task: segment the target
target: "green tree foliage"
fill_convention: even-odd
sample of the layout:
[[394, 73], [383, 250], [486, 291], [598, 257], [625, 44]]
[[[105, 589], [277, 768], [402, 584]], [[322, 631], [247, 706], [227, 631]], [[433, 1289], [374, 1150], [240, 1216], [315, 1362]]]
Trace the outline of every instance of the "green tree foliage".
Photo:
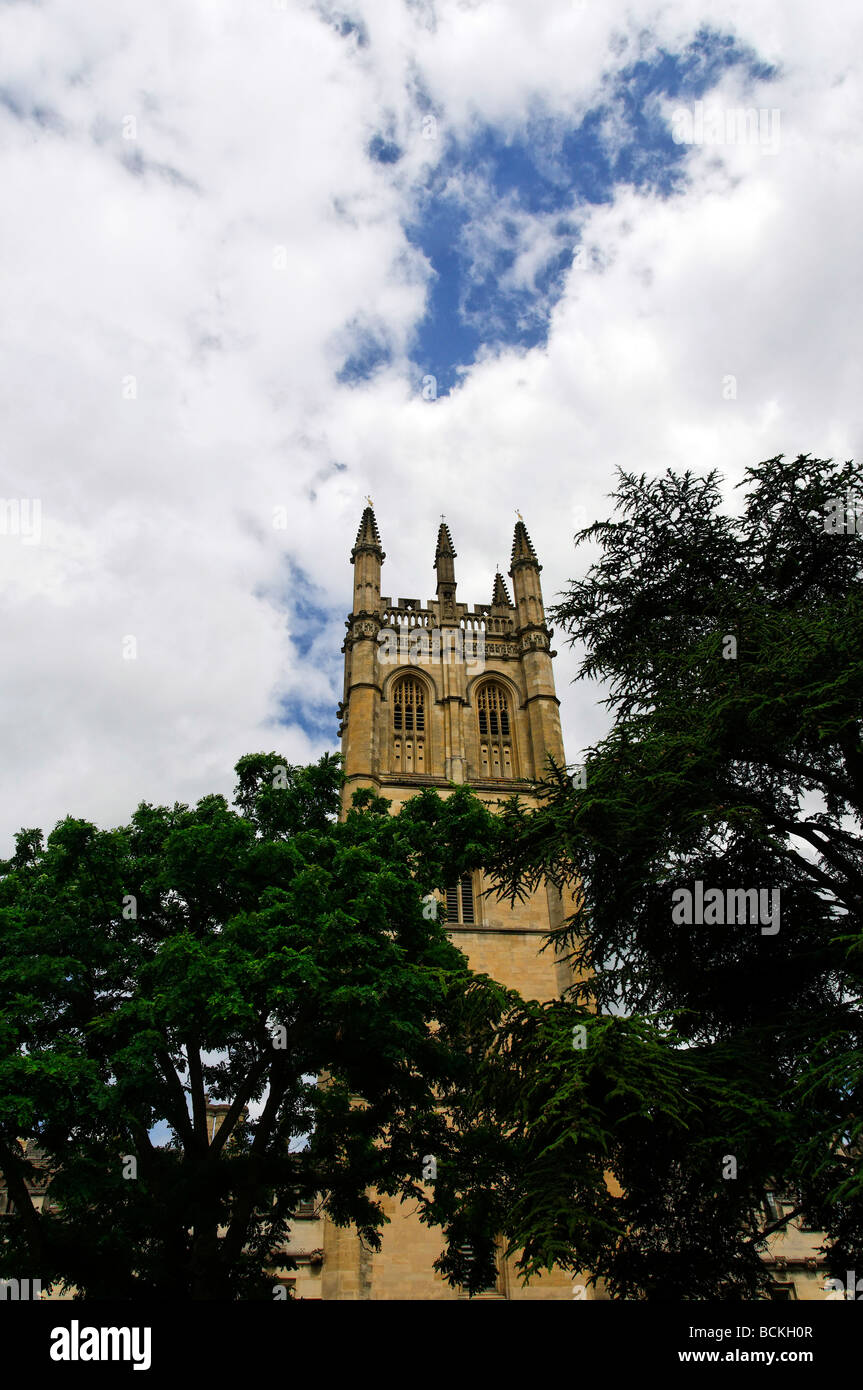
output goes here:
[[[425, 791], [392, 817], [387, 802], [368, 790], [358, 793], [345, 820], [336, 820], [342, 779], [337, 757], [295, 769], [273, 754], [247, 756], [238, 763], [237, 811], [218, 795], [170, 808], [141, 805], [128, 826], [107, 832], [68, 818], [44, 842], [40, 831], [23, 831], [0, 881], [0, 1164], [12, 1207], [0, 1221], [0, 1269], [5, 1275], [63, 1282], [88, 1297], [271, 1298], [270, 1277], [298, 1203], [320, 1194], [336, 1222], [354, 1221], [370, 1246], [380, 1245], [381, 1194], [420, 1195], [425, 1155], [457, 1167], [459, 1140], [440, 1108], [450, 1090], [467, 1087], [473, 1064], [463, 1029], [473, 1010], [493, 1011], [497, 987], [471, 974], [427, 897], [484, 856], [491, 832], [491, 815], [463, 788], [444, 799]], [[37, 1212], [26, 1191], [37, 1170], [18, 1140], [33, 1141], [52, 1175], [49, 1207]], [[214, 1138], [207, 1138], [206, 1099], [230, 1105]]]
[[[778, 1187], [794, 1193], [800, 1214], [826, 1231], [831, 1273], [863, 1266], [863, 1173], [861, 1169], [863, 800], [863, 541], [850, 514], [842, 530], [825, 526], [847, 494], [863, 502], [861, 468], [802, 457], [774, 458], [746, 471], [742, 511], [725, 503], [718, 475], [620, 476], [614, 516], [575, 537], [594, 548], [589, 572], [571, 586], [553, 616], [583, 649], [580, 675], [605, 682], [614, 723], [608, 736], [586, 754], [583, 789], [552, 765], [536, 811], [514, 800], [502, 815], [496, 875], [500, 892], [515, 897], [547, 876], [584, 894], [579, 910], [556, 937], [583, 975], [576, 999], [510, 1012], [470, 1102], [475, 1118], [507, 1126], [518, 1155], [496, 1213], [529, 1273], [552, 1260], [605, 1280], [616, 1297], [753, 1297], [768, 1286], [758, 1255], [768, 1225], [762, 1194]], [[688, 924], [673, 920], [673, 892], [706, 890], [779, 890], [778, 931], [754, 923]], [[585, 1027], [585, 1047], [572, 1047], [572, 1027]]]

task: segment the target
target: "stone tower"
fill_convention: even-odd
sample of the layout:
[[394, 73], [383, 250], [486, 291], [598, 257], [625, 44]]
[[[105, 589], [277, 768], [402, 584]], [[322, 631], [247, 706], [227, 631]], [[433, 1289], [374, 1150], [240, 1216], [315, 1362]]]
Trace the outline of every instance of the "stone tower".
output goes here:
[[[346, 623], [344, 697], [339, 709], [345, 774], [344, 809], [357, 787], [371, 787], [391, 801], [394, 811], [420, 788], [433, 787], [445, 796], [452, 784], [467, 783], [491, 806], [514, 792], [520, 781], [544, 776], [548, 754], [565, 763], [552, 663], [551, 633], [546, 625], [537, 555], [522, 519], [515, 526], [510, 571], [513, 599], [499, 571], [491, 585], [491, 602], [472, 605], [458, 601], [453, 539], [446, 524], [440, 524], [434, 561], [437, 594], [431, 599], [381, 597], [381, 572], [385, 557], [372, 505], [365, 507], [350, 559], [354, 568], [353, 609]], [[564, 906], [556, 889], [545, 888], [513, 907], [483, 895], [483, 876], [477, 872], [447, 886], [448, 930], [473, 967], [530, 998], [544, 1000], [559, 995], [572, 979], [567, 966], [549, 951], [539, 952], [546, 933], [563, 920]], [[409, 1207], [385, 1202], [390, 1219], [379, 1254], [366, 1250], [355, 1232], [325, 1224], [322, 1297], [339, 1299], [448, 1299], [460, 1297], [431, 1268], [443, 1245], [440, 1232], [422, 1226]], [[497, 1287], [482, 1297], [573, 1298], [571, 1276], [554, 1273], [523, 1288], [501, 1258]]]

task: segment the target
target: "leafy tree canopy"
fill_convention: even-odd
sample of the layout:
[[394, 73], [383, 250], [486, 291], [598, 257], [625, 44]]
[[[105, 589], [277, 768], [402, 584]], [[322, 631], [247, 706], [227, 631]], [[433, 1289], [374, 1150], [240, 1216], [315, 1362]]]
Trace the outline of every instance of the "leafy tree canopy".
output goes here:
[[[570, 586], [553, 615], [584, 652], [579, 674], [605, 681], [614, 727], [585, 757], [583, 779], [551, 766], [537, 811], [515, 799], [503, 813], [495, 871], [499, 890], [514, 898], [547, 876], [580, 894], [579, 908], [554, 940], [571, 950], [582, 979], [573, 999], [511, 1013], [470, 1100], [475, 1113], [508, 1125], [521, 1156], [500, 1188], [499, 1218], [530, 1271], [554, 1260], [604, 1280], [618, 1297], [750, 1297], [765, 1289], [763, 1192], [776, 1187], [793, 1192], [799, 1213], [826, 1232], [831, 1272], [842, 1274], [863, 1259], [863, 1175], [861, 1171], [863, 796], [863, 538], [853, 522], [855, 499], [863, 528], [863, 470], [804, 456], [770, 459], [746, 471], [742, 509], [726, 505], [718, 475], [620, 476], [614, 515], [580, 532], [575, 542], [596, 547], [589, 571]], [[698, 921], [697, 894], [719, 891]], [[585, 1028], [582, 1048], [571, 1045], [575, 1026]]]
[[[473, 1064], [464, 1028], [473, 1011], [488, 1014], [501, 990], [469, 972], [428, 895], [482, 859], [490, 841], [492, 816], [465, 790], [420, 794], [396, 815], [371, 791], [359, 792], [344, 821], [337, 820], [342, 774], [333, 755], [302, 769], [261, 753], [237, 764], [236, 810], [215, 794], [190, 807], [140, 805], [128, 826], [105, 832], [82, 820], [66, 819], [47, 837], [24, 830], [0, 882], [0, 1165], [13, 1205], [0, 1224], [0, 1271], [75, 1286], [84, 1297], [270, 1298], [273, 1267], [299, 1202], [321, 1195], [334, 1221], [354, 1221], [368, 1244], [380, 1245], [381, 1193], [420, 1195], [425, 1155], [457, 1167], [459, 1141], [440, 1108], [449, 1091], [467, 1086]], [[47, 1207], [38, 1212], [26, 1188], [35, 1176], [33, 1144], [52, 1174]], [[215, 1135], [207, 1134], [207, 1099], [229, 1106]]]

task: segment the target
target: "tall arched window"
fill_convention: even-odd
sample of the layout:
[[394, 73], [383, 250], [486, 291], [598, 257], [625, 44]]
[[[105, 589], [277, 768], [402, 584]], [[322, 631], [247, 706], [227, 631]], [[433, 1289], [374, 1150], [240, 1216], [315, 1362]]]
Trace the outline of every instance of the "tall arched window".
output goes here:
[[393, 685], [393, 771], [397, 773], [424, 773], [426, 768], [425, 743], [426, 724], [425, 717], [425, 691], [422, 682], [412, 677], [402, 677]]
[[480, 687], [477, 696], [477, 708], [481, 775], [493, 778], [512, 778], [517, 775], [515, 754], [513, 744], [508, 693], [502, 685], [495, 683], [486, 683]]

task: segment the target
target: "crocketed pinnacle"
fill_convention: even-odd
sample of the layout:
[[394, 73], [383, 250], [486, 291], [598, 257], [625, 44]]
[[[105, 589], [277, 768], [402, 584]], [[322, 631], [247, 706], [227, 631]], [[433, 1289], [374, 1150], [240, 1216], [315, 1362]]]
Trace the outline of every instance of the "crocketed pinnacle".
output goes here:
[[381, 559], [384, 558], [381, 546], [381, 540], [373, 508], [369, 505], [364, 509], [358, 531], [356, 541], [351, 553], [351, 560], [361, 550], [372, 550], [380, 554]]
[[515, 526], [511, 562], [511, 566], [521, 563], [526, 563], [538, 564], [538, 559], [524, 522], [520, 518]]
[[452, 539], [449, 529], [446, 523], [442, 522], [439, 528], [435, 561], [435, 568], [437, 568], [438, 562], [444, 557], [454, 559], [456, 556]]
[[495, 577], [492, 599], [492, 606], [513, 606], [510, 599], [504, 579], [501, 573], [497, 571]]

